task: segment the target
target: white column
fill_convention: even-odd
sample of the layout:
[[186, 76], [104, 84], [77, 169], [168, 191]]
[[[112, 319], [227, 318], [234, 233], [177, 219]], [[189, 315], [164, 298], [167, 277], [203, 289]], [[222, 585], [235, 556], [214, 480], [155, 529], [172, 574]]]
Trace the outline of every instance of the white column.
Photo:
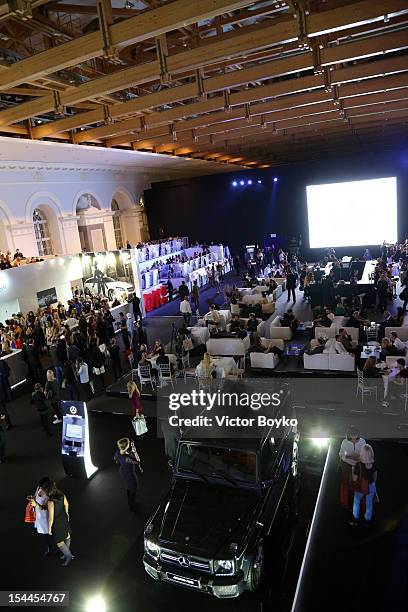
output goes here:
[[35, 237], [33, 223], [23, 223], [10, 226], [10, 234], [14, 249], [19, 249], [26, 257], [38, 256], [38, 249]]
[[61, 228], [63, 236], [62, 235], [63, 240], [64, 254], [76, 254], [81, 252], [81, 247], [78, 229], [78, 222], [79, 216], [69, 215], [64, 217], [60, 217]]
[[10, 251], [14, 252], [14, 243], [12, 239], [11, 230], [11, 226], [2, 222], [0, 217], [0, 251], [5, 252]]
[[142, 242], [142, 214], [140, 209], [135, 207], [136, 208], [131, 208], [121, 211], [120, 219], [121, 219], [122, 234], [124, 239], [125, 245], [128, 240], [133, 247], [140, 242]]
[[105, 237], [107, 249], [109, 251], [117, 249], [116, 241], [114, 231], [113, 221], [114, 211], [103, 211], [103, 217], [101, 213], [101, 215], [104, 228]]

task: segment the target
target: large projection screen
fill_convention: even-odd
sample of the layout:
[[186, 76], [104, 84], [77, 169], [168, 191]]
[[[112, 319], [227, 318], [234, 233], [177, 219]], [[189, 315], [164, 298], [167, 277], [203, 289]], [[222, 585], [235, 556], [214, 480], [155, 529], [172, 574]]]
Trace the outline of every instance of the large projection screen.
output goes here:
[[384, 241], [391, 243], [397, 242], [397, 189], [396, 176], [387, 178], [306, 186], [307, 196], [309, 234], [309, 244], [311, 248], [359, 246], [380, 244]]

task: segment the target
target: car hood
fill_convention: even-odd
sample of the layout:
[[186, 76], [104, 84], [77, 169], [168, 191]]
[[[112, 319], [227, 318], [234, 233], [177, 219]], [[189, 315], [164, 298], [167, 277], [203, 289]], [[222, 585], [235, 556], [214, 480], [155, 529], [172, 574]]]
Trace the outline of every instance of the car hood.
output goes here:
[[252, 489], [206, 483], [181, 478], [177, 478], [171, 491], [169, 499], [162, 507], [162, 520], [158, 537], [160, 546], [182, 552], [195, 554], [210, 558], [215, 558], [225, 553], [232, 542], [241, 541], [254, 513], [256, 507], [259, 501], [259, 493]]

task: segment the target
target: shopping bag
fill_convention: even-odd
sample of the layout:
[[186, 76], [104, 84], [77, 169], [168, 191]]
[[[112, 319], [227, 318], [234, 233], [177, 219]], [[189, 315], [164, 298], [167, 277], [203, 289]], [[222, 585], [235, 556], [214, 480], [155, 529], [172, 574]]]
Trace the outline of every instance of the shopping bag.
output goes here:
[[141, 417], [135, 417], [132, 421], [132, 425], [134, 429], [136, 436], [140, 436], [147, 432], [148, 430], [145, 419], [142, 415]]
[[25, 513], [25, 518], [24, 522], [27, 523], [34, 523], [36, 519], [35, 507], [30, 503], [32, 502], [28, 502]]

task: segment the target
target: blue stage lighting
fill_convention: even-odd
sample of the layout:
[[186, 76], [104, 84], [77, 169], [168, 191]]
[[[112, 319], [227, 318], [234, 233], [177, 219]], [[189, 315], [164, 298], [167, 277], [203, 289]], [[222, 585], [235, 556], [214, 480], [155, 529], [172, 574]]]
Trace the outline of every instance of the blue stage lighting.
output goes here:
[[232, 183], [232, 186], [236, 187], [237, 185], [237, 181], [234, 180]]
[[252, 180], [248, 180], [247, 183], [248, 185], [252, 185]]
[[241, 186], [245, 186], [243, 185], [245, 184], [243, 180], [241, 180], [240, 183]]
[[260, 180], [257, 181], [259, 185], [260, 184], [263, 182]]
[[276, 182], [274, 183], [278, 182], [278, 178], [276, 177], [274, 177], [273, 182]]

